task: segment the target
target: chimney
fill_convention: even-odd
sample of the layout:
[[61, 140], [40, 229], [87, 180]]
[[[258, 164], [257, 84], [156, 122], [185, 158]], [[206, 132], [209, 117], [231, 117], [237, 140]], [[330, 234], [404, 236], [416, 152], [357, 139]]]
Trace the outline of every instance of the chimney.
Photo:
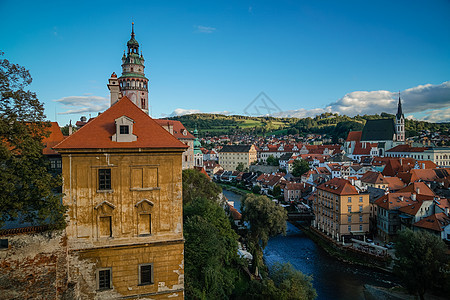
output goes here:
[[418, 186], [416, 189], [417, 194], [420, 194], [420, 188]]
[[400, 165], [404, 165], [402, 163], [402, 158], [400, 158], [399, 162], [400, 160]]
[[449, 207], [445, 207], [445, 213], [448, 217], [449, 215]]
[[422, 169], [425, 169], [425, 163], [422, 163]]
[[405, 200], [404, 199], [404, 196], [400, 196], [397, 198], [401, 201]]
[[416, 201], [417, 200], [416, 195], [416, 193], [412, 193], [411, 196], [411, 200]]

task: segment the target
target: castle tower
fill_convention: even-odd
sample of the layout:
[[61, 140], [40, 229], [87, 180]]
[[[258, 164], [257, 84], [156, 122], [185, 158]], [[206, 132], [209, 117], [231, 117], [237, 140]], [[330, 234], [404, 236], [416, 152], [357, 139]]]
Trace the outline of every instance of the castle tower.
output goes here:
[[405, 119], [402, 110], [401, 100], [400, 98], [400, 94], [399, 92], [398, 109], [396, 116], [396, 122], [395, 126], [396, 134], [396, 141], [399, 142], [405, 142]]
[[109, 86], [111, 93], [111, 104], [114, 104], [119, 99], [121, 95], [126, 96], [141, 109], [148, 114], [149, 110], [148, 99], [148, 80], [145, 76], [144, 71], [144, 59], [142, 53], [139, 55], [139, 44], [135, 38], [134, 27], [134, 23], [132, 23], [132, 28], [131, 37], [127, 44], [128, 52], [123, 54], [122, 61], [122, 76], [118, 77], [118, 82], [121, 94], [116, 97], [114, 93], [114, 100], [113, 97], [113, 85], [111, 85], [111, 77]]

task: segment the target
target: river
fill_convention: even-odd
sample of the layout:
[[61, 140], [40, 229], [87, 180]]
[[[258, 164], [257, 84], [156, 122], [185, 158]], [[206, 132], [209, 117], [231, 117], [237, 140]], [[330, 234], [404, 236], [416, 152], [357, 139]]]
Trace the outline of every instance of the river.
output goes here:
[[[317, 292], [319, 300], [330, 300], [334, 299], [341, 300], [354, 300], [365, 299], [364, 294], [364, 284], [369, 284], [377, 286], [388, 287], [395, 285], [394, 280], [391, 275], [375, 271], [364, 267], [348, 264], [340, 261], [332, 257], [319, 247], [300, 230], [290, 223], [287, 223], [287, 232], [286, 236], [279, 235], [270, 239], [267, 246], [264, 251], [264, 258], [266, 263], [269, 267], [277, 262], [284, 263], [289, 262], [298, 270], [313, 277], [313, 285]], [[235, 208], [240, 211], [240, 196], [230, 191], [224, 190], [224, 194], [230, 201], [234, 201]]]

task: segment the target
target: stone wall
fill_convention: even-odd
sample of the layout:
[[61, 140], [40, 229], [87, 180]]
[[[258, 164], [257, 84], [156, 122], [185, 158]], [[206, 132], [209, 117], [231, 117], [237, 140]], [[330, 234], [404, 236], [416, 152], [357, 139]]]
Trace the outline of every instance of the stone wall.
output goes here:
[[0, 299], [60, 299], [66, 296], [68, 283], [67, 270], [67, 240], [64, 231], [54, 231], [34, 232], [30, 230], [27, 232], [15, 234], [4, 230], [0, 232], [0, 239], [4, 240], [8, 240], [8, 248], [0, 248]]

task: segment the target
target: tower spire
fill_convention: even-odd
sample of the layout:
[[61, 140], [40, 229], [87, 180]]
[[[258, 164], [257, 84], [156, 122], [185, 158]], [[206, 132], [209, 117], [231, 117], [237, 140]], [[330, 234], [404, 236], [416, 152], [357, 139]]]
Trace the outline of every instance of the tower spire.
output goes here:
[[135, 37], [134, 28], [134, 22], [132, 22], [132, 27], [131, 38], [134, 38]]
[[400, 92], [399, 90], [398, 106], [398, 110], [396, 115], [398, 120], [399, 119], [403, 116], [401, 101]]

